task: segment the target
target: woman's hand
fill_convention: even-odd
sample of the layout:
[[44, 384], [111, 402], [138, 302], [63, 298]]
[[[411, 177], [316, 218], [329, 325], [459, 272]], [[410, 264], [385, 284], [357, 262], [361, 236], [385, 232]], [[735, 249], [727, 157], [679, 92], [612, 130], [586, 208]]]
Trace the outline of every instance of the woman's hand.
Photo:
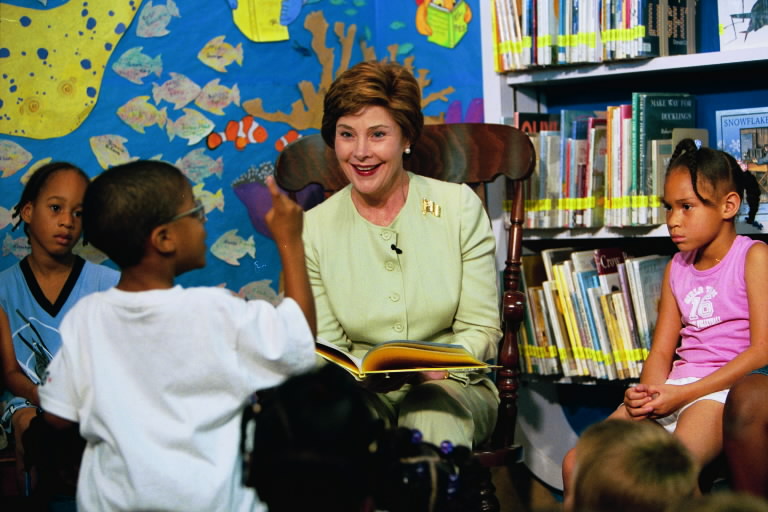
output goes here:
[[410, 372], [393, 372], [384, 374], [371, 374], [361, 381], [361, 386], [370, 391], [377, 393], [385, 393], [397, 390], [407, 383], [411, 382], [414, 377], [414, 373]]

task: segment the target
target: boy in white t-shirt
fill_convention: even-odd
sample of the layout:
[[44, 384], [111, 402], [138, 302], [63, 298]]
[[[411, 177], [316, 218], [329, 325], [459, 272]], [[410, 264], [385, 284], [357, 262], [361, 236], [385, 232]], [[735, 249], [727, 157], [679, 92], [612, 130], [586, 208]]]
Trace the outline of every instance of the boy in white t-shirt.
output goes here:
[[271, 177], [267, 183], [272, 196], [272, 208], [266, 217], [283, 263], [285, 300], [276, 307], [265, 301], [246, 301], [221, 288], [205, 287], [184, 288], [174, 284], [175, 276], [205, 266], [205, 211], [195, 200], [190, 183], [176, 167], [160, 161], [136, 161], [104, 171], [89, 187], [83, 205], [85, 239], [107, 254], [122, 270], [117, 287], [82, 299], [64, 319], [61, 326], [62, 348], [53, 360], [39, 392], [46, 419], [55, 426], [76, 423], [87, 443], [81, 466], [76, 498], [80, 511], [129, 510], [231, 511], [266, 510], [252, 489], [242, 486], [239, 434], [243, 406], [253, 391], [279, 384], [288, 377], [314, 367], [315, 311], [304, 262], [301, 207], [280, 193]]

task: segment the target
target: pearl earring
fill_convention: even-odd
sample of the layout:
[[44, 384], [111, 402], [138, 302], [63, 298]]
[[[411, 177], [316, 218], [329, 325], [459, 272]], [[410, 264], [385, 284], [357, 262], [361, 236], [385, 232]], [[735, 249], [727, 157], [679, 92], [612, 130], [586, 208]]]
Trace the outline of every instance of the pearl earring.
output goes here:
[[408, 148], [405, 148], [404, 153], [408, 155], [412, 152], [411, 151], [410, 147], [406, 147]]

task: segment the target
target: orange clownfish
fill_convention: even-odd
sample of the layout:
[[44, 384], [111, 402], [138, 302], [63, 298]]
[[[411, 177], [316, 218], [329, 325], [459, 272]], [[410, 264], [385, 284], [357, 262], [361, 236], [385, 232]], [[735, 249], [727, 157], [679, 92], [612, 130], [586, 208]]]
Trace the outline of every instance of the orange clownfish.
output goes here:
[[301, 134], [293, 129], [289, 131], [275, 142], [275, 149], [279, 152], [281, 151], [290, 143], [301, 138]]
[[250, 143], [263, 143], [267, 138], [267, 134], [266, 129], [257, 122], [252, 115], [247, 115], [239, 121], [230, 120], [227, 124], [224, 132], [212, 132], [207, 137], [207, 147], [212, 150], [217, 148], [225, 142], [234, 142], [236, 150], [242, 150]]

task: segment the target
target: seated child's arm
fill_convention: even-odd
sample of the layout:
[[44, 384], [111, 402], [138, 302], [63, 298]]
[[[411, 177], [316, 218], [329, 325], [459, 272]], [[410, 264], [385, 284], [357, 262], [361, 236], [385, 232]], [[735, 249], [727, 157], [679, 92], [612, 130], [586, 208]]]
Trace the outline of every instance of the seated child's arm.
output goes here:
[[48, 424], [57, 429], [63, 429], [77, 425], [74, 422], [44, 411], [43, 413], [43, 417]]
[[2, 367], [2, 374], [5, 385], [15, 396], [25, 398], [35, 405], [39, 405], [39, 398], [36, 385], [31, 381], [23, 371], [17, 360], [15, 351], [13, 345], [9, 320], [4, 310], [0, 307], [0, 363]]
[[304, 247], [302, 239], [303, 217], [303, 209], [280, 191], [272, 176], [266, 178], [266, 184], [272, 196], [272, 208], [267, 212], [265, 219], [277, 246], [283, 267], [285, 296], [290, 297], [297, 302], [304, 314], [313, 336], [317, 335], [316, 326], [315, 304], [306, 268]]

